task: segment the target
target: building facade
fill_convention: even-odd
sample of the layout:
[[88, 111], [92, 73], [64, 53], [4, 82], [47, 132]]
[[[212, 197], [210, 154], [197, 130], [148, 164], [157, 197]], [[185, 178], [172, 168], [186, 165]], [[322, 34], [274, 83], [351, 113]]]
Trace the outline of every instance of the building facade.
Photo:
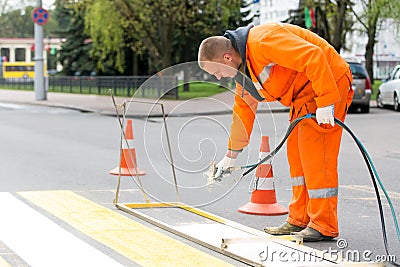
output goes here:
[[[373, 65], [374, 63], [374, 79], [386, 79], [397, 64], [400, 64], [400, 40], [398, 29], [393, 19], [388, 19], [383, 21], [380, 30], [379, 30], [376, 38], [377, 42], [374, 48]], [[368, 40], [366, 34], [359, 30], [347, 34], [347, 41], [346, 46], [349, 49], [340, 53], [346, 58], [354, 59], [361, 62], [365, 62], [365, 47]]]
[[[0, 62], [30, 62], [34, 61], [34, 38], [0, 38]], [[47, 60], [51, 54], [56, 55], [58, 50], [60, 50], [62, 41], [60, 38], [47, 38], [43, 40], [43, 48], [44, 46], [43, 54], [44, 62], [47, 62]], [[58, 62], [57, 65], [52, 67], [58, 71], [62, 70], [62, 67]]]

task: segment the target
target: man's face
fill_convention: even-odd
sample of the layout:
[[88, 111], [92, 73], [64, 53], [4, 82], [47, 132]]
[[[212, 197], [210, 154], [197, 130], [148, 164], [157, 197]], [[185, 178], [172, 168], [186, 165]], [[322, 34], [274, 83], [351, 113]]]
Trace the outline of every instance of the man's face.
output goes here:
[[223, 59], [219, 61], [215, 60], [216, 61], [210, 61], [204, 62], [203, 67], [204, 70], [210, 74], [213, 75], [219, 80], [222, 78], [234, 78], [237, 73], [238, 69], [234, 66], [233, 62], [229, 54], [225, 54]]

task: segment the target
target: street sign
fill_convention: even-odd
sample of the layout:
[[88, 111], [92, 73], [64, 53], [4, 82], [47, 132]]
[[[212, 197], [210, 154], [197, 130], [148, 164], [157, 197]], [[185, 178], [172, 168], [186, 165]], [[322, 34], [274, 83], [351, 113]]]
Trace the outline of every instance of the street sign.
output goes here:
[[46, 10], [41, 7], [36, 7], [32, 12], [32, 20], [39, 25], [45, 25], [48, 21], [50, 17], [50, 15], [47, 10]]

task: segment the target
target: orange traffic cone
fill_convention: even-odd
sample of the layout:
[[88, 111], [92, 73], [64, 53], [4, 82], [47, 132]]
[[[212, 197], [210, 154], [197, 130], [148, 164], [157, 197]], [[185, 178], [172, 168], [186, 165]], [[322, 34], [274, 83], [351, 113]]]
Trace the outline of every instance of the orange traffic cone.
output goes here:
[[[132, 120], [128, 118], [125, 133], [126, 142], [124, 139], [122, 145], [122, 152], [120, 166], [117, 167], [110, 171], [110, 174], [114, 175], [118, 175], [121, 170], [121, 176], [138, 176], [136, 175], [142, 176], [146, 174], [145, 172], [137, 167], [137, 164], [135, 148], [133, 148], [133, 138], [134, 140], [132, 125]], [[130, 144], [128, 148], [126, 143]]]
[[[256, 170], [256, 177], [254, 190], [252, 194], [250, 202], [239, 208], [239, 212], [256, 215], [280, 215], [287, 214], [288, 210], [279, 204], [277, 203], [274, 182], [273, 176], [272, 165], [270, 164], [260, 164]], [[268, 136], [262, 136], [262, 142], [260, 147], [259, 160], [263, 158], [270, 152], [269, 141]]]

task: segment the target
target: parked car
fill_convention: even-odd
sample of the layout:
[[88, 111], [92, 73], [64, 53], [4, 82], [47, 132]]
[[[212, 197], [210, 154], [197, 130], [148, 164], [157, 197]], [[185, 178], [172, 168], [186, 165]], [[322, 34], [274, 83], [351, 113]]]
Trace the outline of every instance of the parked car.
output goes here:
[[352, 72], [353, 78], [353, 82], [352, 86], [354, 91], [354, 94], [351, 106], [350, 105], [350, 110], [356, 110], [359, 108], [362, 113], [368, 113], [370, 108], [370, 102], [372, 91], [372, 86], [371, 81], [365, 68], [364, 65], [358, 62], [348, 61]]
[[387, 80], [383, 81], [378, 90], [376, 101], [377, 101], [377, 105], [379, 108], [383, 108], [386, 106], [393, 106], [394, 110], [396, 111], [400, 111], [400, 65], [397, 65], [393, 70]]

